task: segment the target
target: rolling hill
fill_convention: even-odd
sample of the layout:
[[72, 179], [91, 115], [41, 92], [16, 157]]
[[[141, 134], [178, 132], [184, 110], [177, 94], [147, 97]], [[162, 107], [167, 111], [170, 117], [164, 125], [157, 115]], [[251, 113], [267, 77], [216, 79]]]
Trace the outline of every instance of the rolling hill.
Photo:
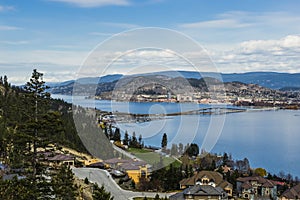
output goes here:
[[[200, 79], [206, 77], [216, 78], [224, 82], [239, 82], [249, 84], [256, 84], [267, 88], [274, 89], [278, 90], [282, 88], [300, 88], [300, 73], [291, 74], [291, 73], [264, 72], [256, 72], [221, 74], [216, 73], [212, 72], [204, 72], [200, 73], [192, 71], [163, 71], [161, 72], [157, 72], [141, 74], [129, 75], [124, 76], [120, 74], [116, 74], [108, 75], [101, 77], [93, 77], [81, 78], [76, 81], [76, 84], [81, 85], [92, 85], [97, 84], [107, 89], [104, 90], [110, 90], [121, 78], [125, 81], [129, 81], [137, 77], [148, 77], [148, 78], [161, 76], [162, 77], [177, 78], [179, 77], [189, 79]], [[52, 83], [48, 85], [51, 87], [51, 93], [56, 94], [72, 94], [73, 87], [75, 83], [75, 79], [59, 83]]]

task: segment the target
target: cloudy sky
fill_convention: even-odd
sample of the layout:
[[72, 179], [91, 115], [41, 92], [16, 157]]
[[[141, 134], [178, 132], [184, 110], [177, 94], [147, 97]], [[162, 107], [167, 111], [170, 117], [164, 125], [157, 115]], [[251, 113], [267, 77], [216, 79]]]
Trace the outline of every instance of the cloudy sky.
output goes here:
[[[2, 75], [8, 75], [10, 82], [17, 84], [23, 84], [30, 76], [32, 69], [36, 68], [45, 73], [45, 80], [53, 82], [74, 79], [81, 71], [82, 67], [86, 67], [85, 72], [94, 72], [86, 75], [98, 75], [94, 71], [87, 68], [95, 66], [101, 66], [101, 74], [112, 73], [122, 73], [127, 74], [138, 72], [156, 71], [170, 69], [194, 70], [184, 58], [189, 54], [189, 59], [201, 62], [204, 51], [216, 67], [217, 71], [226, 73], [256, 71], [270, 71], [300, 73], [300, 1], [296, 0], [277, 1], [273, 0], [178, 0], [19, 0], [0, 0], [0, 66]], [[181, 34], [203, 47], [203, 52], [192, 48], [189, 50], [182, 46], [190, 44], [172, 37], [166, 37], [164, 33], [154, 34], [150, 32], [143, 33], [143, 37], [134, 37], [138, 40], [145, 41], [152, 37], [153, 46], [158, 49], [143, 49], [137, 45], [133, 46], [135, 50], [130, 51], [131, 44], [135, 42], [132, 38], [128, 40], [124, 36], [129, 30], [141, 29], [145, 27], [156, 27], [174, 31], [174, 35]], [[103, 59], [112, 60], [113, 65], [110, 70], [103, 70], [108, 61], [104, 62]], [[168, 43], [168, 49], [161, 48], [159, 44]], [[180, 46], [187, 51], [178, 53]], [[92, 53], [96, 51], [101, 52], [101, 56]], [[140, 68], [132, 71], [133, 63], [135, 63], [134, 69]], [[115, 35], [121, 33], [121, 38]], [[113, 49], [108, 48], [113, 44]], [[126, 50], [125, 54], [121, 50]], [[142, 42], [138, 44], [146, 44]]]

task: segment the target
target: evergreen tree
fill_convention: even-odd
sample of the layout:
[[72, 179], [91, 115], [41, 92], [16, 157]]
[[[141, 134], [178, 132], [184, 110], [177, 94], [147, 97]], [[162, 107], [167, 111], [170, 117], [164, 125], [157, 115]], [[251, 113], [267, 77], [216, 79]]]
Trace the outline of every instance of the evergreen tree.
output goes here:
[[96, 183], [94, 186], [93, 199], [96, 200], [112, 200], [114, 199], [109, 192], [106, 191], [103, 185], [100, 188]]
[[211, 170], [215, 170], [216, 168], [216, 164], [215, 160], [212, 160], [211, 169]]
[[63, 124], [61, 120], [61, 113], [56, 111], [50, 111], [50, 103], [49, 105], [50, 94], [46, 92], [47, 87], [43, 79], [43, 74], [34, 69], [30, 81], [25, 86], [24, 100], [28, 106], [24, 111], [24, 123], [20, 124], [18, 130], [18, 134], [22, 137], [14, 142], [20, 147], [22, 143], [28, 149], [26, 154], [29, 159], [25, 159], [25, 162], [30, 163], [28, 178], [33, 183], [29, 186], [33, 189], [34, 199], [51, 199], [51, 196], [56, 195], [57, 190], [53, 190], [51, 183], [48, 179], [50, 175], [47, 170], [47, 163], [41, 162], [41, 158], [37, 156], [37, 148], [45, 148], [50, 143], [56, 140], [63, 139], [64, 137], [64, 133]]
[[68, 166], [62, 165], [59, 170], [57, 174], [53, 177], [52, 182], [52, 187], [54, 191], [55, 197], [55, 199], [62, 200], [72, 200], [76, 198], [77, 194], [77, 188], [74, 184], [74, 178], [73, 174], [71, 170]]
[[121, 137], [120, 130], [119, 128], [116, 128], [113, 136], [113, 140], [116, 141], [121, 141]]
[[138, 142], [141, 149], [142, 147], [142, 135], [140, 133], [138, 140]]
[[227, 153], [224, 153], [223, 156], [223, 160], [222, 158], [223, 164], [224, 165], [226, 165], [229, 160]]
[[27, 111], [29, 115], [28, 128], [33, 130], [29, 130], [29, 132], [33, 132], [33, 134], [31, 134], [32, 139], [33, 151], [33, 157], [32, 161], [33, 165], [33, 177], [35, 181], [35, 177], [37, 174], [37, 149], [39, 144], [38, 143], [39, 138], [41, 138], [41, 135], [39, 135], [39, 131], [41, 128], [41, 120], [40, 118], [41, 114], [45, 112], [46, 111], [41, 109], [45, 108], [39, 104], [41, 104], [45, 103], [45, 99], [50, 97], [50, 94], [45, 91], [48, 88], [43, 80], [43, 74], [34, 69], [31, 77], [29, 82], [27, 82], [24, 88], [28, 95], [29, 101], [28, 100], [29, 108], [32, 110]]
[[129, 137], [128, 142], [128, 146], [131, 147], [132, 141], [132, 137]]
[[126, 129], [123, 141], [123, 145], [128, 145], [129, 143], [129, 136], [127, 131]]
[[3, 84], [5, 88], [9, 88], [10, 86], [9, 81], [8, 83], [8, 78], [5, 74]]
[[167, 146], [167, 135], [168, 134], [164, 133], [162, 139], [161, 146], [163, 151], [165, 151]]
[[112, 140], [113, 140], [114, 136], [114, 133], [112, 129], [112, 124], [109, 124], [108, 135], [109, 135], [109, 139]]
[[130, 145], [129, 146], [133, 148], [138, 148], [138, 143], [135, 132], [134, 131], [132, 137], [130, 141]]
[[104, 132], [105, 136], [109, 139], [108, 129], [106, 125], [104, 125]]
[[0, 193], [1, 199], [6, 200], [23, 200], [36, 199], [36, 197], [34, 194], [34, 192], [30, 186], [29, 188], [30, 182], [30, 180], [28, 179], [24, 179], [18, 180], [17, 177], [15, 177], [11, 180], [4, 180], [6, 181], [0, 180]]
[[188, 150], [187, 148], [186, 152], [190, 157], [195, 156], [197, 156], [199, 153], [199, 148], [197, 144], [193, 143], [188, 147]]
[[[50, 175], [47, 170], [47, 163], [41, 162], [42, 157], [37, 155], [37, 149], [44, 148], [50, 143], [55, 144], [62, 144], [78, 150], [86, 151], [82, 144], [80, 139], [77, 134], [74, 122], [70, 110], [72, 105], [59, 100], [50, 100], [49, 95], [45, 90], [47, 89], [43, 80], [43, 75], [36, 70], [33, 70], [32, 76], [29, 82], [25, 86], [24, 90], [16, 87], [11, 87], [6, 76], [0, 82], [0, 156], [1, 162], [13, 169], [20, 169], [20, 174], [25, 178], [6, 181], [0, 180], [0, 199], [50, 199], [56, 196], [50, 179]], [[52, 180], [58, 180], [55, 175]], [[64, 181], [68, 180], [67, 177]]]
[[156, 194], [154, 200], [160, 200], [160, 198], [158, 194]]

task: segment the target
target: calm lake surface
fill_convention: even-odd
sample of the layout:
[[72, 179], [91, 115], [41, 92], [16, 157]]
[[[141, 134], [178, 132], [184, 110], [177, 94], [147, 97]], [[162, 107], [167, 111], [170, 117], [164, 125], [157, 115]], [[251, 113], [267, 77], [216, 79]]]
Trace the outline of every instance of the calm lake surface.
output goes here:
[[[276, 111], [263, 111], [235, 113], [231, 114], [206, 116], [190, 115], [170, 117], [143, 123], [127, 123], [117, 124], [121, 129], [123, 133], [126, 129], [130, 135], [134, 130], [137, 136], [142, 135], [145, 145], [160, 146], [163, 133], [167, 133], [168, 137], [169, 147], [173, 143], [197, 143], [201, 148], [214, 153], [223, 154], [223, 152], [231, 153], [234, 159], [239, 159], [248, 158], [252, 168], [262, 167], [273, 173], [277, 173], [282, 170], [295, 176], [300, 176], [300, 111], [288, 110], [280, 110]], [[76, 97], [61, 95], [53, 95], [51, 97], [63, 99], [68, 102], [91, 108], [95, 107], [102, 110], [115, 112], [148, 113], [154, 114], [165, 113], [170, 113], [183, 111], [194, 110], [200, 107], [210, 107], [213, 105], [202, 105], [186, 103], [152, 103], [120, 102], [103, 101], [87, 99], [83, 97]]]

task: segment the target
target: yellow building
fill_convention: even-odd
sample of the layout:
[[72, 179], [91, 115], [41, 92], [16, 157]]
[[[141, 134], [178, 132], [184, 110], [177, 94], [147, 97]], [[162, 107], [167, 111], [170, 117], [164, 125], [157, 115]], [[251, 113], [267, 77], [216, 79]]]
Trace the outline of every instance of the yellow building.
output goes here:
[[134, 161], [129, 163], [125, 163], [121, 165], [120, 164], [120, 169], [128, 174], [128, 175], [135, 183], [139, 183], [141, 177], [142, 178], [147, 178], [149, 174], [148, 175], [148, 171], [147, 164], [145, 162], [141, 161]]
[[117, 158], [111, 158], [113, 159], [105, 160], [104, 162], [107, 167], [112, 169], [119, 170], [127, 174], [135, 183], [139, 183], [139, 179], [142, 178], [147, 178], [149, 174], [147, 166], [147, 163], [143, 161], [133, 160], [128, 160]]

